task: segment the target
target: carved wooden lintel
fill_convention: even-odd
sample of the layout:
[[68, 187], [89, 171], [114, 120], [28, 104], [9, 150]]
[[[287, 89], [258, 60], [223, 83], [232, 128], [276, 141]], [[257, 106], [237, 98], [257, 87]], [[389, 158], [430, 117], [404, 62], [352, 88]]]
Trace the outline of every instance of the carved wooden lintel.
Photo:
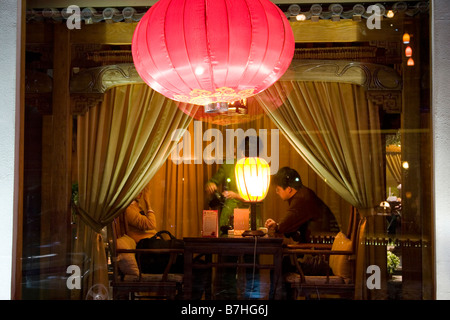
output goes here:
[[[369, 98], [377, 105], [382, 107], [387, 113], [399, 113], [401, 109], [401, 99], [402, 81], [398, 73], [392, 68], [382, 65], [360, 62], [341, 60], [304, 60], [294, 59], [289, 68], [280, 80], [285, 81], [316, 81], [350, 83], [365, 87]], [[97, 67], [83, 70], [72, 77], [70, 87], [73, 103], [73, 114], [82, 114], [102, 100], [102, 95], [110, 88], [115, 86], [136, 83], [144, 83], [137, 72], [133, 63], [120, 64]]]
[[83, 70], [72, 77], [70, 85], [70, 89], [71, 93], [104, 93], [111, 87], [125, 84], [140, 83], [144, 83], [137, 72], [133, 63], [126, 63], [124, 64], [108, 65], [106, 66], [91, 68]]
[[367, 98], [374, 104], [381, 108], [385, 113], [390, 114], [397, 114], [401, 113], [402, 109], [402, 95], [401, 91], [367, 91]]
[[341, 60], [302, 60], [294, 59], [289, 68], [280, 80], [285, 81], [314, 81], [333, 82], [350, 83], [362, 86], [369, 90], [402, 90], [402, 80], [399, 74], [392, 68], [382, 65], [370, 63]]
[[90, 108], [95, 106], [103, 100], [103, 96], [106, 91], [112, 87], [120, 85], [135, 83], [143, 83], [143, 81], [138, 74], [133, 63], [128, 63], [124, 64], [110, 65], [86, 69], [74, 75], [71, 80], [70, 85], [72, 110], [72, 114], [77, 115], [85, 114]]
[[72, 115], [82, 115], [86, 113], [90, 108], [94, 107], [103, 101], [103, 98], [104, 94], [102, 93], [83, 93], [73, 94], [72, 92], [71, 97], [71, 111]]

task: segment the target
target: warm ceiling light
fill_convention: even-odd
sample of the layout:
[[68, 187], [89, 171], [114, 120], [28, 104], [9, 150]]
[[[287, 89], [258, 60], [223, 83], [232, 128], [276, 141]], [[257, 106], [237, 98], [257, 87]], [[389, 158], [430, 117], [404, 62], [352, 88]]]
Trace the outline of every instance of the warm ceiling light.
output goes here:
[[403, 36], [403, 43], [405, 44], [409, 44], [410, 40], [410, 35], [407, 33], [406, 32]]
[[388, 18], [393, 18], [394, 16], [395, 15], [393, 10], [389, 10], [386, 15]]
[[290, 65], [294, 54], [295, 42], [292, 29], [284, 13], [269, 0], [186, 0], [180, 1], [160, 0], [145, 13], [136, 28], [132, 40], [132, 54], [136, 69], [142, 79], [156, 91], [173, 100], [196, 105], [205, 105], [217, 103], [230, 103], [250, 97], [268, 88], [282, 76]]
[[402, 166], [404, 169], [408, 169], [409, 167], [409, 163], [406, 161], [405, 160], [402, 164]]
[[296, 16], [296, 20], [298, 21], [302, 21], [306, 20], [306, 18], [305, 14], [299, 14]]
[[407, 62], [407, 66], [414, 66], [414, 60], [411, 58], [409, 58]]
[[407, 46], [405, 50], [405, 56], [407, 57], [411, 57], [412, 55], [412, 48], [409, 46]]
[[256, 229], [256, 203], [261, 201], [266, 197], [270, 184], [270, 166], [264, 159], [256, 157], [247, 157], [239, 159], [235, 167], [235, 172], [237, 188], [241, 197], [246, 201], [251, 202], [251, 230], [248, 230], [241, 235], [245, 236], [247, 235], [256, 236], [260, 236], [265, 234]]

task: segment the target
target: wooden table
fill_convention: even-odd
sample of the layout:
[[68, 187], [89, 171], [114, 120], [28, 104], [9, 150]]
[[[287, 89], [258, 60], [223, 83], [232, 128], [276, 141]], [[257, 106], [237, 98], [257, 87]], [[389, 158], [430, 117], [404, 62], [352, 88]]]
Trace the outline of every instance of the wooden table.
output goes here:
[[203, 254], [209, 257], [213, 255], [229, 255], [233, 256], [252, 255], [273, 255], [272, 264], [261, 264], [257, 262], [255, 267], [259, 269], [270, 269], [274, 270], [274, 274], [273, 278], [275, 291], [274, 298], [278, 300], [281, 296], [282, 280], [282, 256], [283, 252], [282, 244], [283, 238], [261, 237], [237, 237], [239, 236], [229, 237], [226, 236], [217, 238], [191, 237], [184, 238], [185, 245], [184, 254], [184, 298], [187, 300], [191, 299], [193, 279], [192, 272], [193, 268], [233, 267], [231, 266], [251, 268], [254, 267], [253, 263], [245, 262], [240, 259], [235, 262], [219, 263], [210, 258], [206, 259], [206, 263], [196, 263], [193, 258], [198, 254]]

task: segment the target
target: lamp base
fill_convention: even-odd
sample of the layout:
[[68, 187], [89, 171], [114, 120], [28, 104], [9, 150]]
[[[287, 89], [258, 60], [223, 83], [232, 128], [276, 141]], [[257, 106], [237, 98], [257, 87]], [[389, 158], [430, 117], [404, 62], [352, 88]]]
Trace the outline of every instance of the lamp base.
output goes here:
[[254, 236], [252, 237], [258, 236], [260, 237], [265, 235], [265, 233], [261, 230], [247, 230], [242, 233], [243, 238], [244, 237], [249, 236]]

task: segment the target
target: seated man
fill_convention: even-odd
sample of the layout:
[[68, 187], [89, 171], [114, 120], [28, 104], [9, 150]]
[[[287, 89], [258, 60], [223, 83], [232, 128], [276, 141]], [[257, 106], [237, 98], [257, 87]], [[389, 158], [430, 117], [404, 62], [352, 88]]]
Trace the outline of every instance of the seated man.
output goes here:
[[[269, 230], [269, 234], [280, 237], [285, 237], [286, 242], [309, 243], [310, 225], [315, 223], [320, 227], [320, 231], [330, 232], [330, 222], [335, 219], [331, 211], [325, 203], [310, 189], [302, 185], [301, 177], [296, 170], [288, 167], [282, 167], [271, 180], [271, 184], [276, 187], [276, 192], [282, 200], [287, 201], [289, 206], [279, 223], [270, 218], [266, 221], [265, 226]], [[317, 261], [311, 256], [305, 256], [299, 261], [305, 274], [315, 275], [326, 273], [328, 266], [324, 261]], [[292, 264], [289, 256], [283, 257], [283, 273], [293, 272], [297, 269]], [[273, 296], [273, 287], [271, 286], [270, 296]]]
[[305, 243], [309, 242], [309, 236], [312, 223], [321, 229], [319, 231], [330, 231], [331, 222], [335, 219], [333, 214], [326, 204], [310, 189], [303, 185], [300, 176], [296, 170], [288, 167], [284, 167], [279, 170], [275, 176], [271, 179], [271, 183], [275, 188], [276, 192], [282, 200], [287, 201], [289, 206], [279, 223], [270, 218], [265, 223], [265, 227], [276, 236], [282, 236], [289, 238], [298, 243]]

